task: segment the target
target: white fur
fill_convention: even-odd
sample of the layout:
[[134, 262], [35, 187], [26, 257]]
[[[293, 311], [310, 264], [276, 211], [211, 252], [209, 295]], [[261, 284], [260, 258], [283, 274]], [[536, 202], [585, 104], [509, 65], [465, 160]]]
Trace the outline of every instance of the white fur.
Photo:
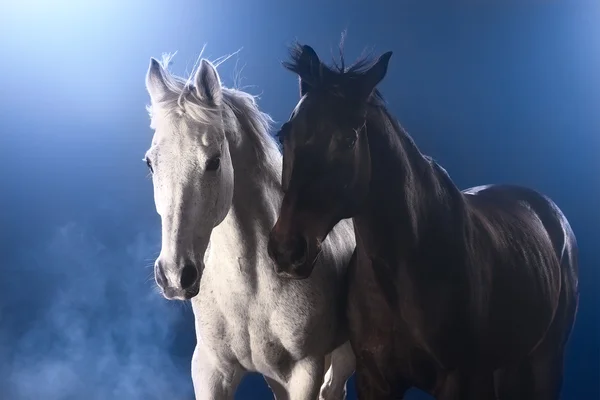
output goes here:
[[[177, 77], [167, 71], [168, 58], [161, 63], [152, 59], [145, 83], [151, 98], [151, 120], [155, 133], [146, 157], [152, 161], [155, 203], [162, 222], [162, 248], [158, 259], [164, 267], [167, 280], [175, 286], [179, 282], [183, 260], [191, 260], [202, 270], [200, 292], [192, 301], [196, 322], [197, 345], [192, 359], [192, 378], [197, 399], [232, 399], [237, 386], [247, 370], [262, 373], [278, 399], [344, 399], [346, 381], [354, 370], [354, 356], [347, 340], [343, 303], [339, 301], [343, 294], [346, 268], [355, 246], [354, 233], [349, 219], [340, 222], [329, 235], [323, 246], [323, 251], [311, 277], [305, 280], [288, 280], [277, 276], [267, 252], [268, 234], [275, 222], [282, 199], [280, 184], [282, 157], [268, 133], [270, 118], [259, 110], [253, 97], [244, 92], [222, 86], [214, 65], [203, 59], [191, 81]], [[221, 165], [218, 173], [204, 172], [206, 160], [221, 151]], [[326, 358], [331, 355], [331, 365], [324, 378]]]

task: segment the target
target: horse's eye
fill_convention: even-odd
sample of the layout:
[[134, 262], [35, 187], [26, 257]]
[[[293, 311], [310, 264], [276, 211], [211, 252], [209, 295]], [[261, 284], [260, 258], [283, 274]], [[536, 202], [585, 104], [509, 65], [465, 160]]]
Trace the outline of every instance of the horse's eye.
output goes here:
[[154, 173], [153, 167], [151, 162], [150, 159], [146, 158], [144, 160], [151, 173]]
[[345, 149], [349, 150], [353, 148], [356, 142], [357, 138], [355, 135], [344, 138], [342, 145]]
[[216, 171], [220, 166], [220, 156], [216, 156], [208, 160], [205, 167], [207, 171]]

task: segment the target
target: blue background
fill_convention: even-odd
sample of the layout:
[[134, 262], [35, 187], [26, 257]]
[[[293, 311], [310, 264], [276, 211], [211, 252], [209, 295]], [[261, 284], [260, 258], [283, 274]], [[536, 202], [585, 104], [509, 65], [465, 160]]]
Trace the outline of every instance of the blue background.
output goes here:
[[[3, 0], [0, 15], [0, 243], [0, 399], [192, 399], [189, 363], [195, 340], [190, 305], [163, 300], [153, 289], [151, 265], [159, 246], [159, 220], [154, 210], [151, 182], [141, 160], [152, 136], [145, 107], [149, 100], [143, 84], [150, 57], [178, 50], [172, 69], [180, 75], [190, 71], [204, 43], [208, 43], [204, 55], [213, 59], [244, 47], [238, 55], [218, 68], [226, 85], [232, 86], [235, 71], [243, 67], [241, 86], [261, 96], [260, 106], [280, 123], [286, 119], [298, 98], [296, 77], [278, 65], [286, 56], [286, 45], [296, 38], [313, 46], [325, 60], [334, 53], [342, 30], [348, 28], [347, 57], [351, 61], [366, 47], [377, 53], [394, 50], [389, 72], [381, 87], [391, 109], [425, 152], [441, 162], [461, 188], [487, 183], [511, 182], [530, 186], [551, 196], [570, 219], [581, 249], [581, 305], [567, 356], [564, 398], [576, 400], [600, 399], [599, 293], [598, 254], [600, 143], [600, 3], [596, 1], [508, 0], [416, 1], [275, 1], [195, 1]], [[268, 398], [269, 394], [259, 376], [251, 376], [241, 385], [237, 398]]]

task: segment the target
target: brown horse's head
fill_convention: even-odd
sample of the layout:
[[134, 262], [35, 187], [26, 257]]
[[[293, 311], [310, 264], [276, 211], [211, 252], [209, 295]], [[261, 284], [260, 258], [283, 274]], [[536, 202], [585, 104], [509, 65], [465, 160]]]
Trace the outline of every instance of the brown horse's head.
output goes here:
[[292, 50], [292, 61], [284, 64], [286, 68], [298, 74], [300, 82], [300, 99], [289, 120], [282, 127], [278, 135], [283, 151], [283, 188], [285, 193], [279, 217], [270, 234], [268, 249], [281, 275], [299, 279], [307, 278], [311, 273], [316, 260], [321, 250], [321, 244], [331, 230], [340, 220], [355, 215], [368, 193], [371, 161], [367, 137], [366, 118], [370, 97], [378, 95], [375, 88], [386, 74], [391, 52], [386, 53], [373, 63], [365, 59], [348, 68], [343, 66], [332, 68], [324, 65], [311, 47], [296, 45]]

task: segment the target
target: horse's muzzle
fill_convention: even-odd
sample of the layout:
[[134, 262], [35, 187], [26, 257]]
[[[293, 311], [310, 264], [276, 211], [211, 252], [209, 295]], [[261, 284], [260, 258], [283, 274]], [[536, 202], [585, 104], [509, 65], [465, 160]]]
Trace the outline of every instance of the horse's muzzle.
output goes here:
[[200, 283], [203, 267], [199, 267], [190, 262], [186, 263], [181, 269], [173, 265], [169, 273], [163, 262], [159, 259], [155, 264], [154, 272], [155, 276], [155, 280], [164, 297], [169, 300], [188, 300], [196, 296], [199, 292]]
[[286, 237], [282, 237], [276, 234], [272, 231], [269, 238], [268, 247], [268, 253], [270, 257], [274, 262], [275, 266], [275, 272], [282, 277], [292, 279], [305, 279], [309, 277], [312, 271], [314, 263], [314, 259], [310, 259], [309, 243], [303, 235], [295, 235]]

